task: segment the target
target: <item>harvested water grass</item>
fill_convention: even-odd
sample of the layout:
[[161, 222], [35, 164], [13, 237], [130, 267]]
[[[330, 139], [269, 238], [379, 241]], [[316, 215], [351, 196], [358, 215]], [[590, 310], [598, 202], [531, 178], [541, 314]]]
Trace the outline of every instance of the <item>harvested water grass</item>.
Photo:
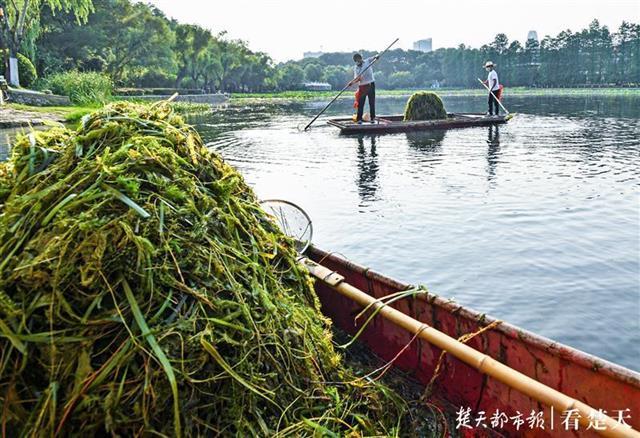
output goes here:
[[432, 92], [421, 91], [413, 94], [409, 99], [406, 105], [404, 113], [404, 121], [419, 121], [426, 120], [447, 119], [447, 113], [441, 99], [436, 93]]
[[3, 430], [8, 436], [95, 435], [158, 435], [173, 436], [230, 435], [243, 436], [360, 435], [395, 435], [401, 433], [405, 404], [394, 392], [379, 384], [356, 378], [334, 349], [328, 322], [321, 314], [309, 275], [298, 266], [293, 244], [269, 219], [240, 175], [217, 154], [207, 151], [197, 133], [165, 104], [150, 107], [117, 103], [86, 117], [76, 132], [60, 127], [18, 138], [11, 161], [0, 170], [0, 391]]

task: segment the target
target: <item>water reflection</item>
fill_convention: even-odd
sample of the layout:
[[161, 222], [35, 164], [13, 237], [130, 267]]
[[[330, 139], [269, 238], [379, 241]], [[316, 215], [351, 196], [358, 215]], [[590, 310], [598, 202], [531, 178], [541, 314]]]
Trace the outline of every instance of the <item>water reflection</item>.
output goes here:
[[499, 126], [490, 126], [488, 129], [488, 137], [487, 142], [488, 146], [487, 157], [487, 179], [490, 184], [494, 181], [496, 174], [496, 168], [499, 160], [500, 152], [500, 137]]
[[357, 182], [358, 192], [361, 202], [361, 206], [365, 205], [376, 200], [376, 193], [379, 188], [378, 175], [379, 170], [378, 157], [376, 150], [377, 136], [366, 136], [362, 135], [357, 137], [357, 156], [358, 178]]
[[405, 165], [412, 177], [421, 179], [428, 175], [432, 175], [436, 172], [435, 168], [442, 164], [446, 154], [443, 151], [442, 145], [446, 135], [446, 131], [441, 130], [437, 131], [409, 132], [405, 134], [408, 147], [408, 158]]
[[436, 131], [408, 132], [406, 134], [409, 146], [423, 152], [430, 153], [437, 152], [441, 147], [443, 141], [446, 135], [446, 130], [434, 130]]

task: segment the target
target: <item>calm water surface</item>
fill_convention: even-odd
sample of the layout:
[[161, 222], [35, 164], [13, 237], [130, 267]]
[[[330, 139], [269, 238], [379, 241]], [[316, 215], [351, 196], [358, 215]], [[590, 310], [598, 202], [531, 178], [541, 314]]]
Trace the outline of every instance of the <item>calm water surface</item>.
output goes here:
[[[206, 140], [232, 164], [240, 169], [261, 198], [285, 198], [302, 206], [314, 220], [315, 244], [327, 250], [339, 252], [348, 258], [406, 282], [425, 284], [431, 291], [514, 324], [636, 370], [640, 370], [640, 98], [587, 98], [512, 97], [505, 103], [519, 115], [507, 125], [496, 128], [471, 128], [443, 132], [344, 137], [320, 121], [312, 131], [303, 134], [296, 128], [305, 124], [326, 102], [286, 104], [234, 104], [215, 113], [193, 119]], [[451, 97], [443, 99], [449, 111], [485, 111], [483, 97]], [[379, 98], [381, 114], [401, 112], [406, 98]], [[341, 101], [328, 115], [351, 114], [351, 100]]]

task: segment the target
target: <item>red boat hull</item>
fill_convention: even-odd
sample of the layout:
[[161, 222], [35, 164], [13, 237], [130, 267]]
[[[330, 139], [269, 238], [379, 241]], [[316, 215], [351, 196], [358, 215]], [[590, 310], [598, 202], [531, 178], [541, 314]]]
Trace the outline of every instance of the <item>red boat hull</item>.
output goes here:
[[[622, 414], [625, 423], [640, 431], [640, 374], [506, 323], [501, 324], [471, 339], [467, 344], [536, 380], [596, 409], [603, 409], [607, 415], [616, 419]], [[443, 370], [435, 383], [433, 393], [436, 400], [450, 409], [470, 408], [471, 414], [470, 426], [474, 426], [481, 410], [487, 418], [479, 428], [469, 429], [462, 427], [461, 432], [475, 436], [488, 429], [509, 436], [597, 436], [593, 430], [580, 425], [577, 432], [572, 429], [572, 422], [563, 423], [563, 413], [555, 411], [465, 364], [450, 355], [446, 355]], [[426, 385], [432, 378], [441, 350], [420, 339], [412, 340], [412, 334], [377, 316], [363, 333], [360, 340], [382, 359], [391, 360], [411, 342], [410, 346], [395, 360], [394, 365], [408, 372], [421, 384]], [[433, 295], [405, 299], [392, 305], [397, 309], [453, 337], [476, 332], [495, 319]], [[410, 286], [389, 278], [337, 256], [326, 253], [316, 248], [311, 248], [308, 253], [311, 259], [344, 276], [346, 282], [377, 298], [410, 288]], [[353, 334], [359, 327], [353, 317], [363, 309], [321, 282], [316, 282], [316, 289], [325, 315], [329, 316], [338, 327]], [[533, 412], [543, 411], [544, 429], [537, 426], [531, 427], [526, 419]], [[491, 427], [491, 417], [498, 410], [511, 418], [501, 427]], [[522, 415], [523, 424], [519, 424], [518, 413]], [[593, 426], [598, 427], [598, 423], [594, 419]]]

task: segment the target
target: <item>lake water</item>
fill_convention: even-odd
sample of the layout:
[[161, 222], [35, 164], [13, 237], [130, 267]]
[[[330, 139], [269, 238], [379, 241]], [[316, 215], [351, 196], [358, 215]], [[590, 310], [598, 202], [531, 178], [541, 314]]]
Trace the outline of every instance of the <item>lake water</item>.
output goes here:
[[[439, 132], [345, 137], [319, 120], [310, 132], [299, 131], [326, 102], [322, 101], [290, 104], [236, 103], [214, 113], [192, 119], [207, 142], [242, 172], [261, 198], [285, 198], [302, 206], [314, 220], [314, 244], [406, 282], [425, 285], [433, 292], [532, 331], [636, 370], [640, 370], [640, 104], [638, 97], [602, 98], [550, 97], [509, 97], [505, 104], [519, 115], [506, 125], [495, 128], [472, 128]], [[484, 97], [444, 97], [448, 111], [485, 111]], [[378, 98], [379, 114], [400, 113], [407, 98]], [[327, 116], [352, 114], [350, 98], [334, 106]]]

